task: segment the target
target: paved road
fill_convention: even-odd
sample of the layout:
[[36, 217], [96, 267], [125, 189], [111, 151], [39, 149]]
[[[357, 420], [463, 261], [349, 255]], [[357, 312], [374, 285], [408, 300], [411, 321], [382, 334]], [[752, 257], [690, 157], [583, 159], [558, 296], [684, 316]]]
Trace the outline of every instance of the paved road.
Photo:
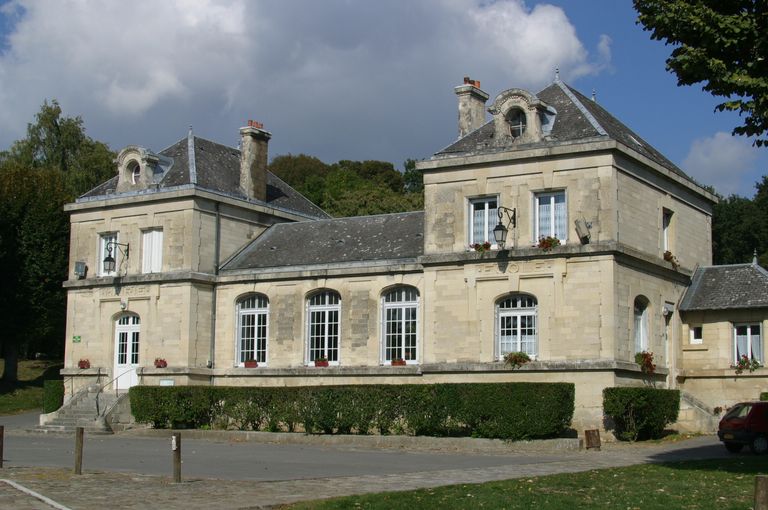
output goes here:
[[[669, 444], [643, 445], [606, 444], [601, 451], [551, 452], [525, 451], [507, 455], [485, 455], [474, 453], [403, 451], [311, 445], [280, 445], [229, 441], [183, 440], [182, 449], [184, 483], [170, 484], [171, 464], [170, 440], [166, 439], [129, 437], [124, 435], [109, 437], [86, 436], [83, 476], [71, 474], [74, 441], [72, 437], [56, 437], [6, 434], [4, 459], [6, 468], [0, 471], [0, 478], [8, 479], [69, 509], [163, 509], [174, 510], [260, 508], [294, 501], [364, 493], [434, 487], [451, 484], [472, 483], [621, 466], [647, 462], [724, 457], [728, 455], [714, 437], [706, 436]], [[4, 482], [0, 482], [0, 509], [32, 510], [57, 508]]]

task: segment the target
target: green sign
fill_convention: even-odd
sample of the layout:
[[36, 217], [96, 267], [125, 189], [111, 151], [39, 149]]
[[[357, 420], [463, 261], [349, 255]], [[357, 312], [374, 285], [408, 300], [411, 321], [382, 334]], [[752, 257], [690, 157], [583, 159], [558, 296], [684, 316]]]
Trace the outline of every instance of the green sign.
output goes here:
[[81, 341], [81, 336], [79, 335], [74, 335], [72, 338], [73, 343], [80, 343]]

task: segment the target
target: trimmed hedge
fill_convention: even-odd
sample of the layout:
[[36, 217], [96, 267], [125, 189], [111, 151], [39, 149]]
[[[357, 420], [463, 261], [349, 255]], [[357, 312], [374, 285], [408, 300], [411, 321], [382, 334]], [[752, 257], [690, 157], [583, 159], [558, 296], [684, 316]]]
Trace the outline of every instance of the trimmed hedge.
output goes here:
[[603, 389], [603, 406], [604, 414], [612, 419], [615, 427], [614, 432], [618, 439], [634, 441], [638, 439], [659, 438], [667, 425], [676, 421], [679, 413], [680, 401], [680, 390], [659, 389], [647, 387], [613, 387]]
[[307, 433], [342, 434], [366, 434], [370, 433], [442, 436], [467, 436], [518, 440], [556, 436], [569, 428], [574, 410], [574, 385], [567, 383], [480, 383], [474, 384], [373, 385], [294, 387], [225, 387], [193, 386], [179, 387], [135, 386], [129, 392], [132, 412], [136, 421], [150, 424], [158, 428], [220, 428], [246, 430], [295, 431], [300, 427]]
[[62, 379], [53, 379], [49, 380], [45, 380], [43, 388], [43, 413], [50, 413], [59, 409], [63, 405], [64, 393], [64, 385]]
[[760, 401], [768, 401], [768, 392], [761, 392], [760, 397]]

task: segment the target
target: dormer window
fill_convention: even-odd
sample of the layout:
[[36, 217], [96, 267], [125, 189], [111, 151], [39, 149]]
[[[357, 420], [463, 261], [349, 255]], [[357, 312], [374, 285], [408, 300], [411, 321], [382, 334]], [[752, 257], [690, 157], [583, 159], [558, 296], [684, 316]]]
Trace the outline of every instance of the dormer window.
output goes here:
[[128, 165], [128, 171], [131, 177], [131, 184], [136, 185], [140, 183], [141, 171], [141, 167], [137, 161], [131, 161]]
[[527, 121], [525, 112], [519, 108], [511, 108], [506, 116], [507, 121], [510, 127], [510, 134], [515, 139], [520, 137], [525, 133]]

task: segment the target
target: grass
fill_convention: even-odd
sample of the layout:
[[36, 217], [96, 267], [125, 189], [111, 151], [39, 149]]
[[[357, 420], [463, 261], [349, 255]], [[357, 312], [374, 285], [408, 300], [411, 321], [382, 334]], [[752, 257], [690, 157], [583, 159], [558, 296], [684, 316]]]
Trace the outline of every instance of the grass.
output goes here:
[[720, 510], [751, 508], [753, 504], [755, 475], [768, 472], [766, 457], [746, 454], [725, 459], [639, 465], [623, 468], [595, 470], [581, 473], [553, 475], [479, 484], [467, 484], [405, 492], [394, 492], [312, 501], [281, 507], [285, 509], [451, 509], [527, 509], [534, 508], [538, 510], [607, 508], [635, 510], [704, 509], [716, 508]]
[[[60, 361], [38, 360], [19, 361], [18, 370], [18, 382], [10, 383], [0, 380], [0, 415], [16, 414], [27, 411], [42, 409], [43, 393], [43, 383], [45, 379], [57, 377], [58, 372], [62, 365]], [[2, 374], [4, 366], [0, 358], [0, 375]]]

